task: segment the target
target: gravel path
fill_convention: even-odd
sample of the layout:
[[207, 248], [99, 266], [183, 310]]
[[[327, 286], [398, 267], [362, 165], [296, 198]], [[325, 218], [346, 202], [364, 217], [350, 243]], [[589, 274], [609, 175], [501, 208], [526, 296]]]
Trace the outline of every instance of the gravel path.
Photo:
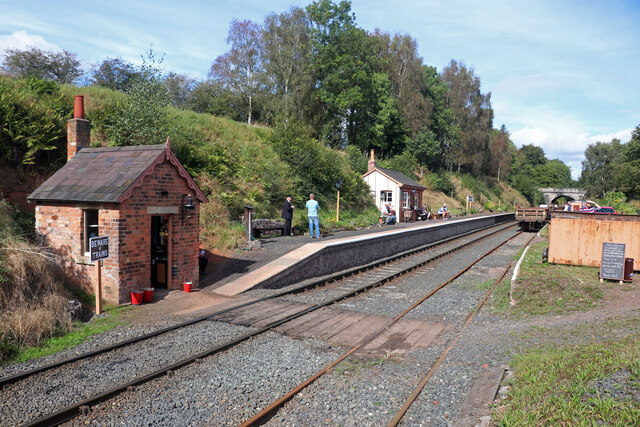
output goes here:
[[[344, 352], [344, 348], [314, 339], [295, 339], [268, 332], [218, 355], [212, 356], [126, 392], [94, 408], [89, 415], [72, 421], [70, 425], [238, 425]], [[532, 235], [523, 234], [515, 238], [417, 308], [410, 318], [445, 324], [445, 328], [429, 348], [410, 351], [404, 354], [357, 353], [320, 378], [284, 406], [267, 424], [277, 426], [325, 425], [358, 426], [386, 425], [447, 346], [460, 332], [463, 322], [486, 292], [491, 283]], [[564, 342], [566, 330], [587, 341], [595, 336], [624, 335], [634, 330], [623, 322], [606, 323], [616, 316], [603, 308], [596, 327], [585, 328], [586, 322], [593, 322], [594, 312], [513, 320], [496, 314], [489, 308], [483, 307], [402, 420], [402, 425], [451, 426], [473, 382], [485, 367], [497, 367], [507, 365], [513, 352], [544, 342]], [[153, 351], [106, 355], [97, 366], [77, 364], [74, 369], [63, 369], [41, 376], [23, 391], [8, 387], [0, 393], [2, 402], [0, 425], [12, 425], [66, 403], [65, 396], [58, 397], [59, 390], [68, 389], [91, 394], [97, 393], [96, 377], [108, 384], [135, 375], [142, 375], [162, 360], [193, 353], [203, 346], [209, 346], [240, 334], [248, 329], [212, 321], [208, 321], [148, 342], [141, 347], [153, 346]], [[339, 305], [343, 308], [391, 317], [403, 310], [415, 299], [449, 278], [452, 269], [467, 265], [495, 243], [515, 233], [504, 231], [482, 242]], [[146, 328], [122, 328], [100, 337], [85, 346], [99, 346], [120, 335], [121, 339], [167, 325], [163, 322]], [[323, 294], [320, 289], [295, 295], [300, 301], [313, 302]], [[630, 305], [624, 314], [635, 316], [637, 329], [638, 309]], [[25, 366], [3, 368], [0, 375]], [[382, 269], [391, 272], [395, 266], [390, 265]], [[378, 270], [371, 275], [384, 274]]]

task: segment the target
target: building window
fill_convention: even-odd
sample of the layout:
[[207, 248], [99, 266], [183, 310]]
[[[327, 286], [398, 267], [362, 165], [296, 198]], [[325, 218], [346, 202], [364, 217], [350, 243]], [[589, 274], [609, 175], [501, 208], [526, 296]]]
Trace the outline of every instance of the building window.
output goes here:
[[90, 251], [89, 239], [95, 237], [99, 237], [98, 218], [98, 210], [84, 210], [84, 224], [83, 228], [84, 236], [84, 246], [83, 250], [86, 256]]
[[380, 197], [382, 202], [385, 203], [392, 203], [393, 201], [393, 195], [392, 191], [391, 191], [384, 190], [380, 192]]
[[414, 197], [414, 207], [417, 208], [421, 207], [419, 203], [419, 196], [416, 194]]
[[402, 192], [402, 203], [403, 209], [409, 209], [409, 193], [407, 192]]

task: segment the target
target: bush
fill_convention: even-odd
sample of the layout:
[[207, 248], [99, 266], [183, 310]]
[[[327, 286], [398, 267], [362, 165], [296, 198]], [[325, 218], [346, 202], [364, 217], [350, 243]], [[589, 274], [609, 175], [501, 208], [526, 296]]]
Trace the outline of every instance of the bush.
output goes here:
[[54, 259], [43, 250], [28, 243], [20, 237], [20, 228], [14, 218], [15, 212], [4, 200], [0, 200], [0, 359], [5, 360], [12, 355], [18, 347], [38, 345], [42, 339], [52, 336], [57, 332], [69, 330], [71, 324], [66, 309], [68, 302], [63, 286], [63, 272]]

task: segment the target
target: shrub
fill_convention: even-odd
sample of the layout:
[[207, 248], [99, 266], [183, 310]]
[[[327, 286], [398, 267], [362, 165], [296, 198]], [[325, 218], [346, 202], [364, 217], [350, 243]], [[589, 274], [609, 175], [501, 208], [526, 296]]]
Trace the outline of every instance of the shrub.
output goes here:
[[20, 228], [14, 219], [14, 211], [4, 200], [0, 200], [0, 360], [5, 360], [12, 355], [18, 347], [37, 345], [42, 339], [52, 336], [57, 332], [68, 330], [71, 324], [66, 309], [68, 302], [63, 286], [63, 272], [53, 258], [43, 250], [28, 243], [19, 236]]

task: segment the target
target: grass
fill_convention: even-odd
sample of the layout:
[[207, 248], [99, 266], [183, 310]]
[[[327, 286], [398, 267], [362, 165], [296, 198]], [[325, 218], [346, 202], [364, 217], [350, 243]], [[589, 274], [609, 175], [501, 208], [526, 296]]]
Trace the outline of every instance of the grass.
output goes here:
[[516, 374], [511, 381], [511, 389], [506, 399], [494, 410], [493, 421], [499, 426], [571, 425], [575, 426], [610, 425], [628, 426], [637, 425], [640, 418], [640, 335], [636, 330], [635, 334], [621, 339], [555, 349], [535, 349], [516, 356], [513, 366]]
[[[547, 264], [542, 262], [543, 249], [549, 245], [546, 239], [532, 245], [523, 260], [512, 297], [517, 301], [514, 313], [532, 315], [536, 314], [540, 315], [570, 311], [583, 310], [594, 307], [599, 304], [603, 296], [603, 290], [612, 285], [608, 283], [599, 283], [598, 268]], [[501, 292], [505, 291], [501, 287]]]
[[124, 323], [122, 315], [132, 307], [121, 307], [107, 308], [105, 312], [107, 316], [92, 319], [89, 323], [76, 322], [70, 332], [62, 336], [49, 338], [42, 341], [41, 345], [34, 347], [30, 347], [20, 350], [10, 362], [21, 362], [57, 353], [64, 350], [78, 345], [82, 343], [92, 336], [111, 330]]

